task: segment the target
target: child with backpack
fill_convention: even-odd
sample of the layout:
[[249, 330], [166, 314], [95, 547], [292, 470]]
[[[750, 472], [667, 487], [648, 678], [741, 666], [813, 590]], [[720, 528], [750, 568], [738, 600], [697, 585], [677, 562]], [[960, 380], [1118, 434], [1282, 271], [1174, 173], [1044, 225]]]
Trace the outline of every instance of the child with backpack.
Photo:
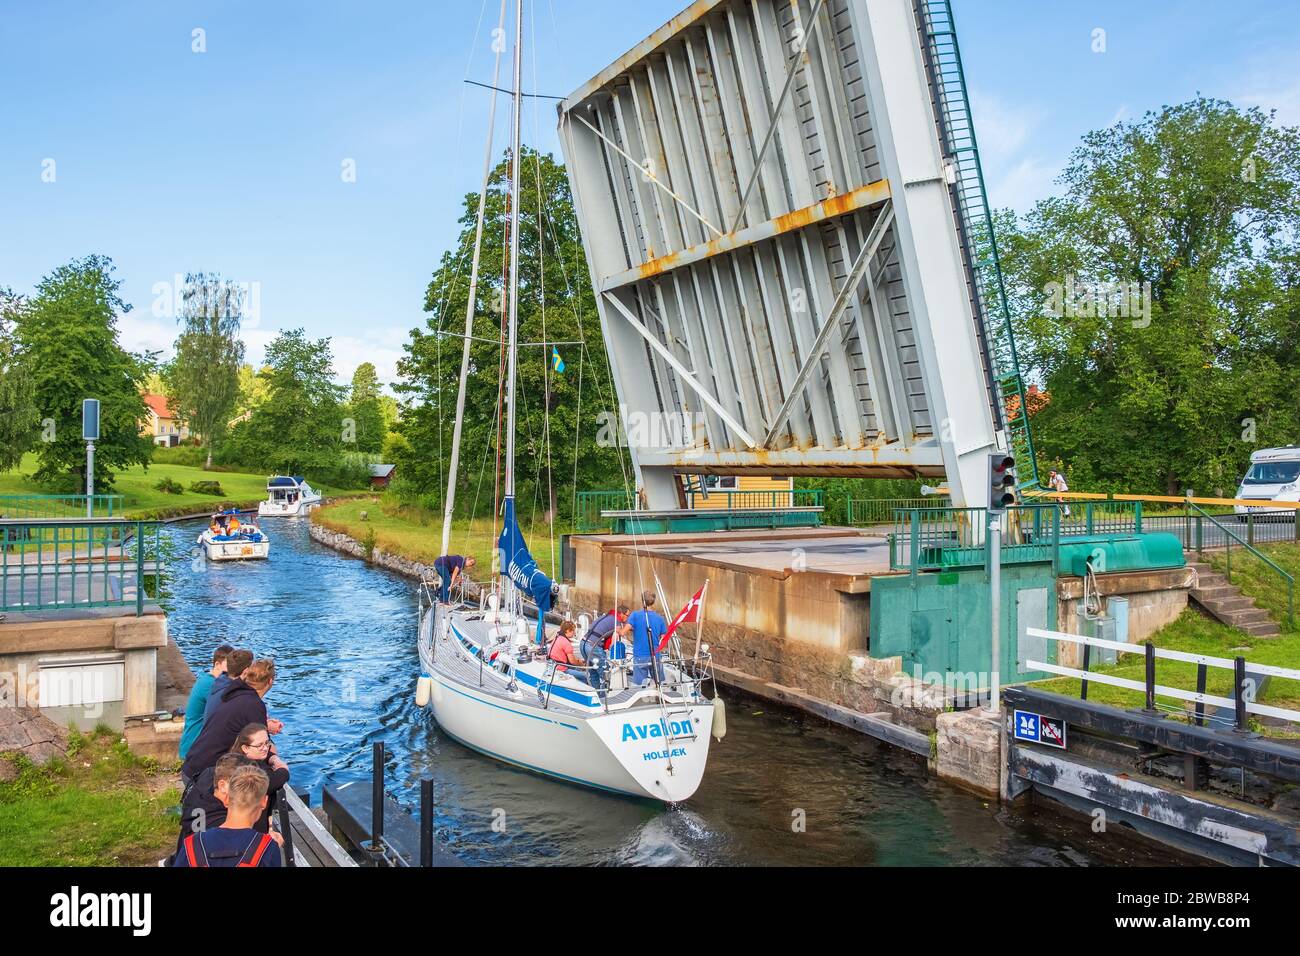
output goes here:
[[271, 836], [254, 829], [254, 825], [267, 806], [269, 779], [265, 771], [255, 766], [241, 766], [232, 771], [227, 786], [227, 815], [220, 827], [201, 831], [186, 836], [172, 863], [175, 867], [232, 867], [245, 868], [282, 866], [281, 850]]

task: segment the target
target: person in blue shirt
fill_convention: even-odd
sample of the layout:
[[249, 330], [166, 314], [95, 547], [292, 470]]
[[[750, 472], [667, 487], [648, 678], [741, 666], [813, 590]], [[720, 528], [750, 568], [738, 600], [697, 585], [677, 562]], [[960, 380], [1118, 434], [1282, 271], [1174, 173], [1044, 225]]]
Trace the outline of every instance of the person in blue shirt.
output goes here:
[[472, 556], [450, 555], [441, 555], [434, 562], [434, 568], [438, 573], [440, 580], [439, 601], [443, 603], [450, 603], [451, 588], [464, 578], [467, 570], [475, 566], [476, 560]]
[[643, 609], [628, 616], [628, 622], [632, 638], [633, 662], [632, 684], [645, 685], [651, 680], [653, 665], [653, 676], [658, 683], [663, 679], [658, 646], [667, 629], [667, 624], [663, 616], [653, 609], [656, 598], [653, 592], [644, 591], [642, 595]]
[[213, 652], [212, 665], [208, 672], [199, 674], [193, 686], [187, 702], [184, 720], [184, 727], [178, 749], [179, 757], [183, 760], [202, 729], [206, 706], [215, 681], [226, 673], [227, 665], [227, 657], [235, 649], [227, 644], [222, 644]]

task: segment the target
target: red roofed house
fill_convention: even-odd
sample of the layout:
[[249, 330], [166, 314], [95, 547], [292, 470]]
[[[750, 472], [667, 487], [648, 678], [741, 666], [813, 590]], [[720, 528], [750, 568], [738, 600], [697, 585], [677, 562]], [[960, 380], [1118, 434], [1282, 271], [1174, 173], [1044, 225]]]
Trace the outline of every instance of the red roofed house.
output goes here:
[[[1039, 388], [1036, 384], [1030, 384], [1026, 390], [1025, 397], [1029, 417], [1034, 415], [1050, 402], [1050, 396], [1048, 392]], [[1006, 396], [1006, 416], [1009, 421], [1017, 418], [1020, 408], [1020, 396], [1014, 393]]]
[[142, 397], [147, 405], [147, 416], [141, 423], [141, 434], [151, 436], [155, 444], [169, 447], [177, 445], [183, 440], [189, 437], [190, 433], [188, 426], [169, 409], [167, 396], [146, 392]]

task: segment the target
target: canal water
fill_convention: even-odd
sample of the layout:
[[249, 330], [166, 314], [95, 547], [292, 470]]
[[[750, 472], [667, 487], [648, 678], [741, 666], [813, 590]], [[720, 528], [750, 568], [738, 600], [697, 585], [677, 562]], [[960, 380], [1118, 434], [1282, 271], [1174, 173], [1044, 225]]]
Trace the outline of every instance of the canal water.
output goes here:
[[728, 691], [728, 736], [712, 746], [704, 784], [691, 800], [677, 808], [610, 795], [536, 776], [471, 752], [443, 735], [427, 712], [414, 705], [416, 604], [415, 584], [311, 541], [306, 519], [269, 519], [264, 526], [273, 542], [269, 561], [206, 564], [193, 547], [203, 522], [183, 522], [164, 527], [176, 555], [170, 589], [169, 630], [192, 667], [199, 668], [221, 642], [243, 646], [277, 661], [277, 681], [266, 699], [271, 713], [286, 724], [277, 744], [291, 767], [295, 789], [310, 789], [314, 806], [324, 783], [369, 779], [372, 742], [384, 740], [390, 752], [385, 784], [400, 802], [415, 807], [422, 776], [434, 779], [438, 838], [468, 861], [491, 864], [788, 865], [1145, 865], [1173, 863], [1175, 859], [1122, 836], [1094, 835], [1086, 822], [1040, 809], [1006, 811], [930, 777], [921, 762], [881, 743], [751, 697]]

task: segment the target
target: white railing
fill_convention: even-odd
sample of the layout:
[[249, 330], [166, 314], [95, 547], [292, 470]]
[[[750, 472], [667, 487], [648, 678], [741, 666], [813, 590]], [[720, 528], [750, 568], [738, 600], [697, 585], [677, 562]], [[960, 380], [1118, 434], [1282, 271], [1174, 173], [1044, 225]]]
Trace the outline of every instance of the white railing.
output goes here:
[[[1029, 637], [1051, 640], [1146, 656], [1152, 660], [1163, 659], [1195, 664], [1201, 669], [1197, 684], [1204, 685], [1204, 669], [1212, 667], [1236, 672], [1243, 669], [1250, 676], [1267, 676], [1300, 681], [1300, 670], [1246, 662], [1242, 659], [1229, 659], [1158, 648], [1144, 644], [1133, 644], [1029, 627], [1026, 632]], [[1156, 696], [1235, 710], [1239, 702], [1235, 699], [1154, 684], [1154, 664], [1148, 666], [1147, 682], [1039, 661], [1027, 660], [1025, 670], [1035, 670], [1146, 693], [1149, 701]], [[1300, 712], [1257, 703], [1253, 699], [1253, 681], [1246, 680], [1247, 688], [1243, 695], [1245, 712], [1300, 723]]]

